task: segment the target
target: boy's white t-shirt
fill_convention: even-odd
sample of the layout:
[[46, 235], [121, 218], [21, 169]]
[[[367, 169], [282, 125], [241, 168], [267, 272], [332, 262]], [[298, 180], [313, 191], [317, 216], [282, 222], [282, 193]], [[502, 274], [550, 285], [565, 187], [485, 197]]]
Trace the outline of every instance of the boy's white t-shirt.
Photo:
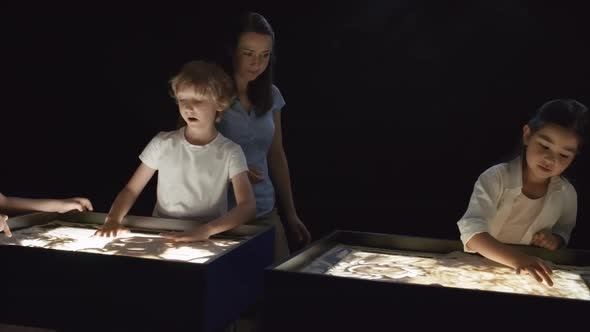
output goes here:
[[157, 202], [153, 212], [155, 217], [208, 220], [216, 218], [227, 212], [227, 190], [231, 178], [240, 173], [248, 170], [246, 159], [240, 146], [218, 133], [211, 143], [204, 145], [194, 145], [189, 143], [184, 136], [185, 126], [175, 131], [167, 132], [161, 132], [154, 137], [139, 156], [140, 160], [149, 167], [158, 171], [157, 196]]

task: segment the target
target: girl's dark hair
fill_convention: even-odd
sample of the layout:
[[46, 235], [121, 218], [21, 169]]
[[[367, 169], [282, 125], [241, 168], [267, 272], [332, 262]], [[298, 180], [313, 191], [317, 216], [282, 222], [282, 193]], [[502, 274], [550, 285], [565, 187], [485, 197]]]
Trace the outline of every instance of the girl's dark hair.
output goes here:
[[586, 106], [576, 100], [570, 99], [555, 99], [547, 102], [541, 106], [533, 117], [529, 120], [528, 125], [532, 133], [537, 131], [547, 124], [554, 124], [571, 130], [577, 135], [579, 142], [579, 149], [582, 147], [586, 133], [588, 122], [588, 110]]
[[223, 66], [228, 73], [233, 77], [235, 70], [235, 57], [240, 36], [245, 33], [250, 32], [267, 35], [271, 37], [272, 41], [269, 64], [263, 73], [259, 75], [256, 79], [248, 83], [247, 92], [248, 97], [254, 106], [256, 115], [260, 116], [271, 110], [273, 102], [272, 91], [274, 61], [275, 61], [274, 53], [275, 37], [273, 29], [266, 19], [260, 14], [253, 12], [248, 12], [242, 16], [234, 27], [231, 35], [229, 39], [229, 43]]
[[[532, 133], [536, 132], [548, 124], [555, 124], [574, 131], [577, 136], [579, 141], [578, 150], [580, 150], [583, 144], [588, 123], [588, 114], [587, 107], [575, 100], [571, 99], [555, 99], [547, 102], [541, 106], [527, 123]], [[520, 156], [524, 156], [526, 148], [521, 140], [507, 155], [502, 156], [498, 162], [502, 164]], [[522, 161], [526, 162], [526, 159]]]

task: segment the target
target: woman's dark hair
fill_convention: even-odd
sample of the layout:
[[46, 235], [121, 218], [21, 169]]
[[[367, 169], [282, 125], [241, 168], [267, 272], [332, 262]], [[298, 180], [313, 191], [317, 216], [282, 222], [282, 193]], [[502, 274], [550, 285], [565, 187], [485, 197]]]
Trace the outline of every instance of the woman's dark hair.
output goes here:
[[533, 117], [529, 120], [528, 125], [533, 134], [547, 124], [554, 124], [573, 131], [577, 135], [579, 142], [579, 149], [582, 147], [586, 133], [588, 122], [588, 110], [586, 106], [576, 100], [570, 99], [555, 99], [547, 102], [541, 106]]
[[228, 74], [233, 77], [235, 70], [235, 59], [238, 43], [241, 35], [248, 32], [253, 32], [270, 36], [272, 41], [269, 63], [265, 71], [254, 80], [248, 83], [247, 92], [248, 97], [254, 106], [256, 115], [260, 116], [271, 110], [273, 102], [272, 94], [273, 72], [274, 63], [275, 59], [274, 54], [275, 37], [273, 29], [266, 19], [260, 14], [253, 12], [249, 12], [242, 15], [233, 29], [226, 50], [227, 51], [223, 65]]

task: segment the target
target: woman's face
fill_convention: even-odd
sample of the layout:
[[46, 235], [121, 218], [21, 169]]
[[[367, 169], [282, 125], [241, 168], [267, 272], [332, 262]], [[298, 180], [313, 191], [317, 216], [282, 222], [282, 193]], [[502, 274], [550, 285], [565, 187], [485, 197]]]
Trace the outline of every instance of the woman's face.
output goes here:
[[235, 58], [236, 77], [237, 76], [244, 79], [249, 82], [255, 79], [266, 70], [268, 66], [272, 48], [272, 38], [270, 35], [251, 32], [246, 32], [241, 35], [238, 41]]

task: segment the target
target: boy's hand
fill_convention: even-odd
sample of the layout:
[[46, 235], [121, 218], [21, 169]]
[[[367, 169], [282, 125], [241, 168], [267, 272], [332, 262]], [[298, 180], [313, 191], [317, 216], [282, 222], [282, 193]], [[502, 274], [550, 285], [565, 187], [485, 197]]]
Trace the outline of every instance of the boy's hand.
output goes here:
[[85, 198], [76, 197], [74, 198], [64, 199], [59, 201], [58, 207], [56, 212], [63, 213], [74, 210], [77, 210], [81, 212], [86, 211], [93, 211], [93, 207], [89, 199]]
[[0, 214], [0, 232], [2, 232], [3, 231], [7, 237], [11, 237], [12, 235], [12, 234], [9, 227], [7, 223], [8, 218], [9, 217], [3, 214]]
[[94, 236], [103, 237], [115, 237], [129, 233], [129, 229], [121, 225], [120, 223], [116, 222], [111, 222], [107, 221], [101, 228], [95, 232]]
[[264, 178], [263, 173], [260, 169], [254, 166], [248, 165], [248, 178], [252, 184], [256, 184], [262, 182]]
[[521, 271], [531, 275], [536, 281], [541, 282], [545, 281], [549, 286], [554, 285], [550, 277], [552, 273], [552, 269], [541, 259], [537, 257], [531, 256], [524, 254], [519, 254], [515, 259], [513, 266], [516, 270], [517, 275], [521, 273]]
[[191, 242], [204, 241], [208, 240], [211, 235], [207, 227], [205, 226], [200, 226], [194, 230], [190, 231], [178, 232], [167, 232], [159, 234], [164, 238], [173, 242]]
[[533, 235], [531, 245], [544, 248], [551, 250], [555, 250], [562, 246], [564, 242], [560, 236], [554, 234], [549, 230], [544, 229], [539, 231]]

